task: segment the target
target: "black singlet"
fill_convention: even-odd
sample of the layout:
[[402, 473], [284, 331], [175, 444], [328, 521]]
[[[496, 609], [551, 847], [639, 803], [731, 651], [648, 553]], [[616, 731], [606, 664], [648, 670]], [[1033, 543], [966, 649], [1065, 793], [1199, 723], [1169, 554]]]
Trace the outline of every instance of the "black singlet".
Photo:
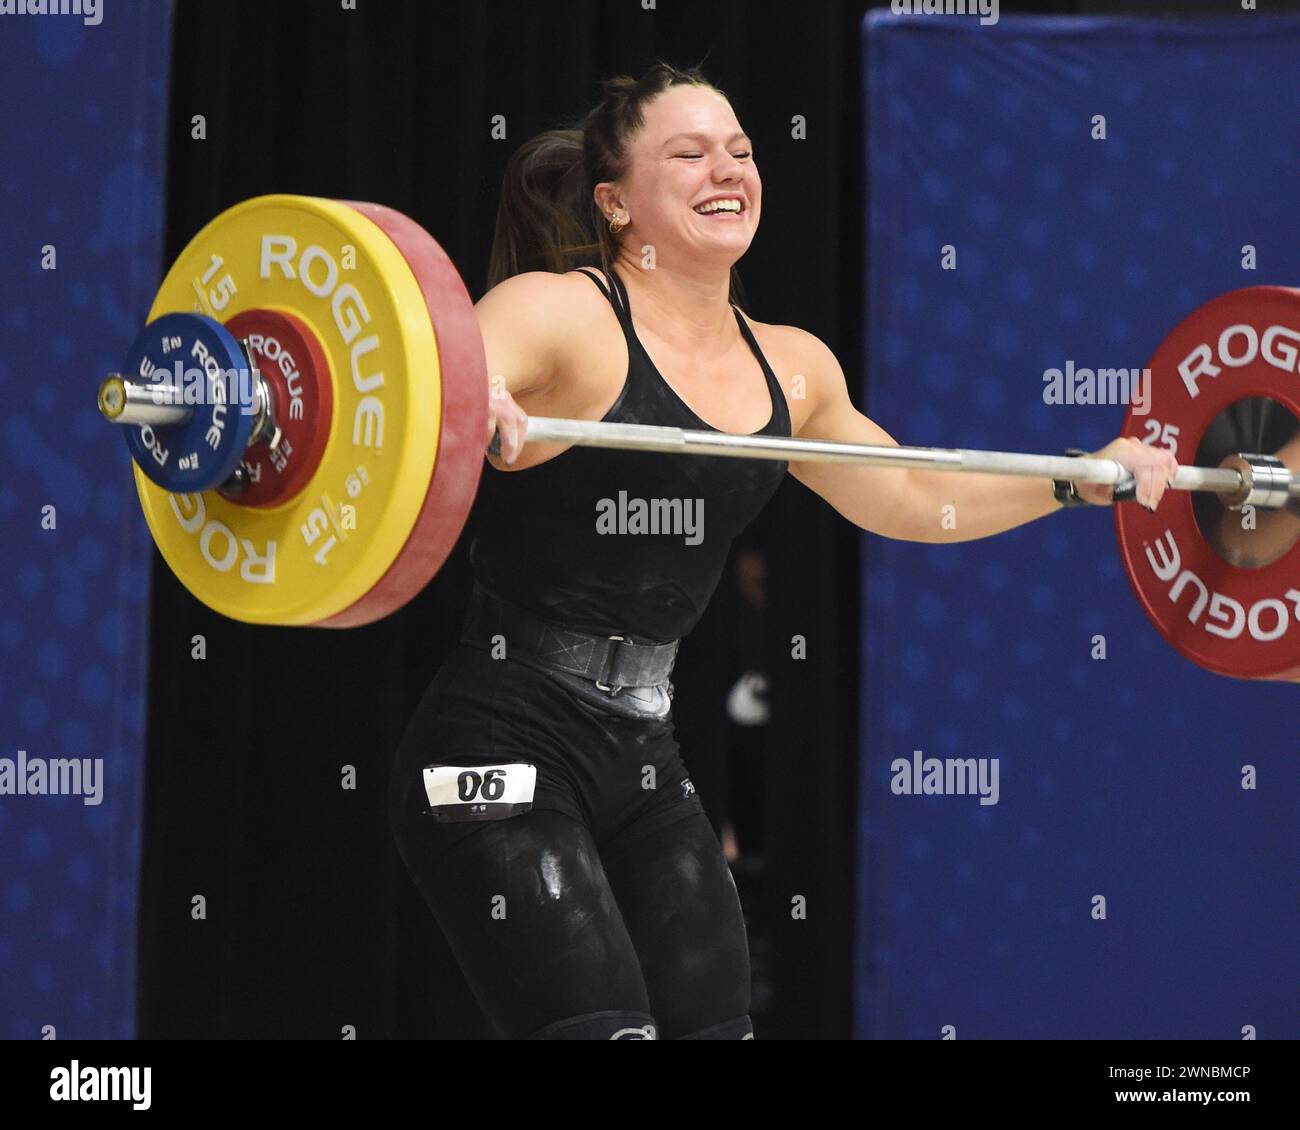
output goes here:
[[[685, 636], [699, 620], [718, 582], [734, 537], [754, 518], [778, 488], [787, 463], [711, 456], [671, 455], [572, 447], [549, 461], [520, 472], [504, 472], [485, 466], [471, 560], [476, 579], [491, 591], [537, 615], [575, 630], [659, 643]], [[630, 368], [622, 391], [603, 419], [716, 431], [693, 412], [660, 375], [635, 334], [626, 290], [615, 272], [613, 295], [595, 274], [585, 271], [611, 302], [627, 341]], [[740, 312], [735, 310], [738, 327], [761, 365], [773, 404], [769, 421], [756, 435], [790, 436], [791, 424], [784, 393]], [[659, 532], [633, 532], [648, 527], [657, 512]], [[665, 499], [676, 508], [653, 505]]]

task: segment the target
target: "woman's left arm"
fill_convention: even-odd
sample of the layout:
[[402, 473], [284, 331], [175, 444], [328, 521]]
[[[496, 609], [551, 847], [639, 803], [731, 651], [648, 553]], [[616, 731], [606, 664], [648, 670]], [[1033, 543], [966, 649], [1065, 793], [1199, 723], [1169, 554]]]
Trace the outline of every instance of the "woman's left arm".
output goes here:
[[[976, 540], [1014, 528], [1061, 509], [1048, 479], [1022, 478], [980, 473], [881, 468], [844, 464], [790, 462], [790, 472], [857, 526], [894, 539], [937, 544]], [[851, 402], [844, 373], [833, 353], [816, 336], [795, 330], [808, 403], [796, 434], [801, 438], [899, 446], [886, 431], [857, 410]], [[1155, 509], [1177, 467], [1176, 461], [1169, 451], [1148, 446], [1135, 439], [1116, 439], [1094, 456], [1118, 461], [1137, 477], [1137, 502]], [[1079, 492], [1089, 502], [1104, 505], [1110, 500], [1111, 487], [1080, 483]]]

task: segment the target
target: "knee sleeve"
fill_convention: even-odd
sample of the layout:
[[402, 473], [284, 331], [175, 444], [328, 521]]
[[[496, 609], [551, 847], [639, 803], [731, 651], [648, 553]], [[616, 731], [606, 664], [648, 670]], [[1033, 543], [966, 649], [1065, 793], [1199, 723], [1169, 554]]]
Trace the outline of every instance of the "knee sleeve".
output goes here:
[[527, 1039], [544, 1040], [650, 1040], [657, 1039], [657, 1030], [653, 1018], [647, 1014], [635, 1012], [603, 1011], [565, 1019], [549, 1025], [530, 1035]]
[[747, 1015], [714, 1025], [680, 1037], [677, 1039], [692, 1040], [754, 1040], [751, 1018]]

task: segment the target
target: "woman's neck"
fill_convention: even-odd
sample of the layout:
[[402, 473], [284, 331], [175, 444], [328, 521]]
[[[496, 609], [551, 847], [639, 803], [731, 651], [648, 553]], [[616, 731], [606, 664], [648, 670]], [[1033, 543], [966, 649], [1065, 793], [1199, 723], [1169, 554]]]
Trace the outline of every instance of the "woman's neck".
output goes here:
[[738, 332], [729, 301], [730, 272], [703, 271], [693, 274], [670, 271], [660, 266], [646, 270], [639, 259], [626, 251], [619, 255], [615, 265], [628, 291], [629, 299], [637, 321], [674, 347], [706, 357], [711, 353], [722, 353], [733, 344]]

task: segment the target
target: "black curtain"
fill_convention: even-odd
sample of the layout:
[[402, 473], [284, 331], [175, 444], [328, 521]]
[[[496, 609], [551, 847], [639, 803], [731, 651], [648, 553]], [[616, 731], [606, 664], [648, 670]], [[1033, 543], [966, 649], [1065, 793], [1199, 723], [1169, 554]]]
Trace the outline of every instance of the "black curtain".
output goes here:
[[[529, 3], [360, 0], [348, 11], [339, 0], [180, 0], [176, 9], [169, 167], [168, 262], [213, 215], [244, 198], [277, 191], [381, 202], [406, 212], [432, 232], [458, 264], [475, 299], [482, 294], [502, 168], [512, 150], [531, 135], [590, 107], [599, 78], [642, 70], [654, 58], [704, 66], [753, 138], [765, 189], [764, 225], [741, 266], [749, 312], [758, 320], [800, 325], [826, 341], [841, 361], [855, 397], [862, 385], [864, 193], [858, 3], [660, 0], [652, 11], [635, 0]], [[456, 638], [470, 583], [463, 539], [445, 568], [411, 605], [382, 623], [351, 631], [257, 629], [220, 618], [186, 594], [155, 554], [150, 725], [140, 934], [139, 1035], [156, 1038], [338, 1038], [351, 1027], [360, 1039], [491, 1036], [392, 844], [385, 811], [389, 761], [417, 701]], [[676, 679], [677, 736], [714, 822], [740, 843], [736, 869], [754, 949], [755, 1023], [759, 1037], [826, 1038], [850, 1034], [861, 545], [859, 533], [791, 479], [743, 539], [742, 584], [729, 573], [705, 619], [683, 647]], [[769, 722], [740, 727], [723, 707], [734, 681], [747, 669], [767, 675]], [[1071, 12], [1105, 5], [1033, 4], [1034, 10]], [[505, 116], [507, 139], [492, 139], [493, 116]], [[796, 116], [806, 121], [806, 140], [791, 136]], [[806, 918], [791, 915], [796, 896], [806, 899]], [[357, 788], [341, 787], [346, 768], [355, 768]], [[794, 637], [805, 640], [806, 658], [793, 658]]]

